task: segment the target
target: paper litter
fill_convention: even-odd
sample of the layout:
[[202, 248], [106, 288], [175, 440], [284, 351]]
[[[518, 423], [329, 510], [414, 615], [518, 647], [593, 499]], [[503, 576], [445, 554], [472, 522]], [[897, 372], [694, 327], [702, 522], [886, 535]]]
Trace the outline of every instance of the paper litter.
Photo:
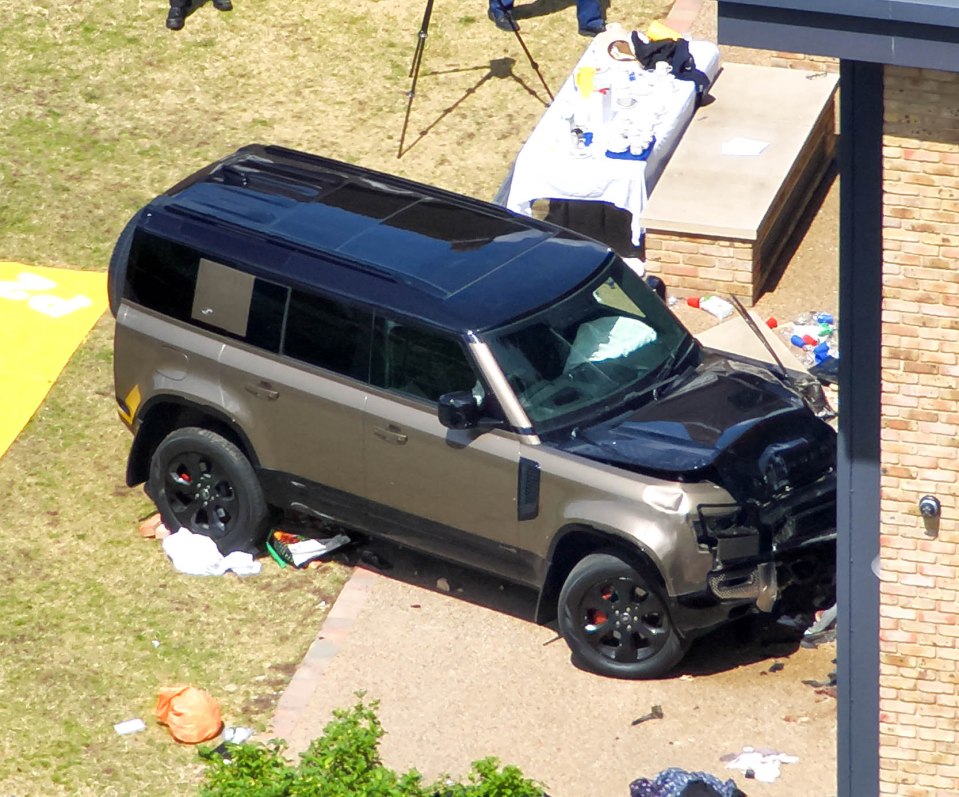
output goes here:
[[749, 772], [753, 772], [753, 777], [758, 781], [766, 783], [772, 783], [781, 775], [781, 764], [794, 763], [799, 761], [798, 757], [768, 749], [755, 749], [745, 745], [739, 754], [731, 754], [722, 756], [720, 760], [726, 763], [727, 768], [743, 771], [749, 778]]

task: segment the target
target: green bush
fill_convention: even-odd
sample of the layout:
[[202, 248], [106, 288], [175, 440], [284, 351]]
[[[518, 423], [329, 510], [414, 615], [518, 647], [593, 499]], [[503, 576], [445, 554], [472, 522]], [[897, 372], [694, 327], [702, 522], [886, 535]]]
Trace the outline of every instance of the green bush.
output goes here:
[[267, 743], [227, 744], [225, 758], [205, 748], [200, 753], [209, 762], [198, 797], [543, 797], [544, 791], [541, 785], [524, 777], [518, 768], [508, 765], [501, 768], [498, 761], [491, 757], [474, 762], [465, 784], [445, 777], [432, 786], [424, 784], [421, 774], [414, 769], [401, 775], [382, 764], [378, 753], [379, 741], [385, 733], [376, 714], [379, 702], [363, 703], [362, 694], [353, 708], [334, 711], [334, 719], [326, 725], [322, 736], [313, 740], [296, 765], [284, 758], [285, 743], [275, 739]]

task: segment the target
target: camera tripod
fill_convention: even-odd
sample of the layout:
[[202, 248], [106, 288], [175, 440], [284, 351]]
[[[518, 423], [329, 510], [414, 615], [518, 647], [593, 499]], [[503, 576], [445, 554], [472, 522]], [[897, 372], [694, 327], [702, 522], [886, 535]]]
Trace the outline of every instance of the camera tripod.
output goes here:
[[[408, 101], [401, 133], [397, 155], [398, 159], [402, 157], [404, 144], [424, 50], [433, 7], [434, 0], [427, 0], [409, 75], [412, 80], [410, 89], [407, 93]], [[520, 34], [518, 26], [514, 20], [511, 11], [504, 8], [503, 11], [506, 16], [515, 35], [531, 66], [539, 78], [550, 100], [554, 98], [541, 72], [538, 64], [534, 59]]]

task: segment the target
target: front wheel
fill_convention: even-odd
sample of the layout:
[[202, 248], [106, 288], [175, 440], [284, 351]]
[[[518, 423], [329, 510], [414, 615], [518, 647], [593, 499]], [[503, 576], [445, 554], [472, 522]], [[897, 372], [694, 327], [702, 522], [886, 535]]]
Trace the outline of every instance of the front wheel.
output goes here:
[[181, 527], [212, 538], [223, 555], [237, 550], [254, 553], [268, 531], [269, 510], [260, 483], [250, 462], [237, 446], [220, 435], [203, 428], [188, 427], [171, 432], [158, 446], [151, 461], [148, 489], [166, 525], [174, 532]]
[[571, 650], [575, 661], [586, 669], [604, 675], [621, 678], [653, 678], [663, 675], [681, 660], [685, 652], [683, 643], [671, 621], [662, 592], [654, 580], [612, 554], [591, 554], [580, 561], [570, 572], [559, 596], [558, 627]]

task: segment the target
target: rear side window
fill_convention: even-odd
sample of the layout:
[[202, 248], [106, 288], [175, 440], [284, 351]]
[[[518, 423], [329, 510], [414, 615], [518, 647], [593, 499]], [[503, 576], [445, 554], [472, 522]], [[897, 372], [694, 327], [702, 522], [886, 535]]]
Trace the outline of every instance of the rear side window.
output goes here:
[[243, 270], [203, 257], [193, 249], [141, 232], [134, 241], [127, 271], [124, 295], [126, 299], [180, 321], [184, 321], [274, 352], [279, 351], [284, 317], [289, 290], [282, 286], [254, 276]]
[[199, 258], [195, 250], [142, 232], [135, 237], [127, 270], [124, 298], [180, 321], [190, 321], [196, 283]]
[[285, 354], [306, 363], [324, 368], [340, 374], [367, 381], [369, 368], [369, 352], [372, 317], [370, 312], [349, 306], [328, 298], [293, 290], [290, 297], [283, 350]]

